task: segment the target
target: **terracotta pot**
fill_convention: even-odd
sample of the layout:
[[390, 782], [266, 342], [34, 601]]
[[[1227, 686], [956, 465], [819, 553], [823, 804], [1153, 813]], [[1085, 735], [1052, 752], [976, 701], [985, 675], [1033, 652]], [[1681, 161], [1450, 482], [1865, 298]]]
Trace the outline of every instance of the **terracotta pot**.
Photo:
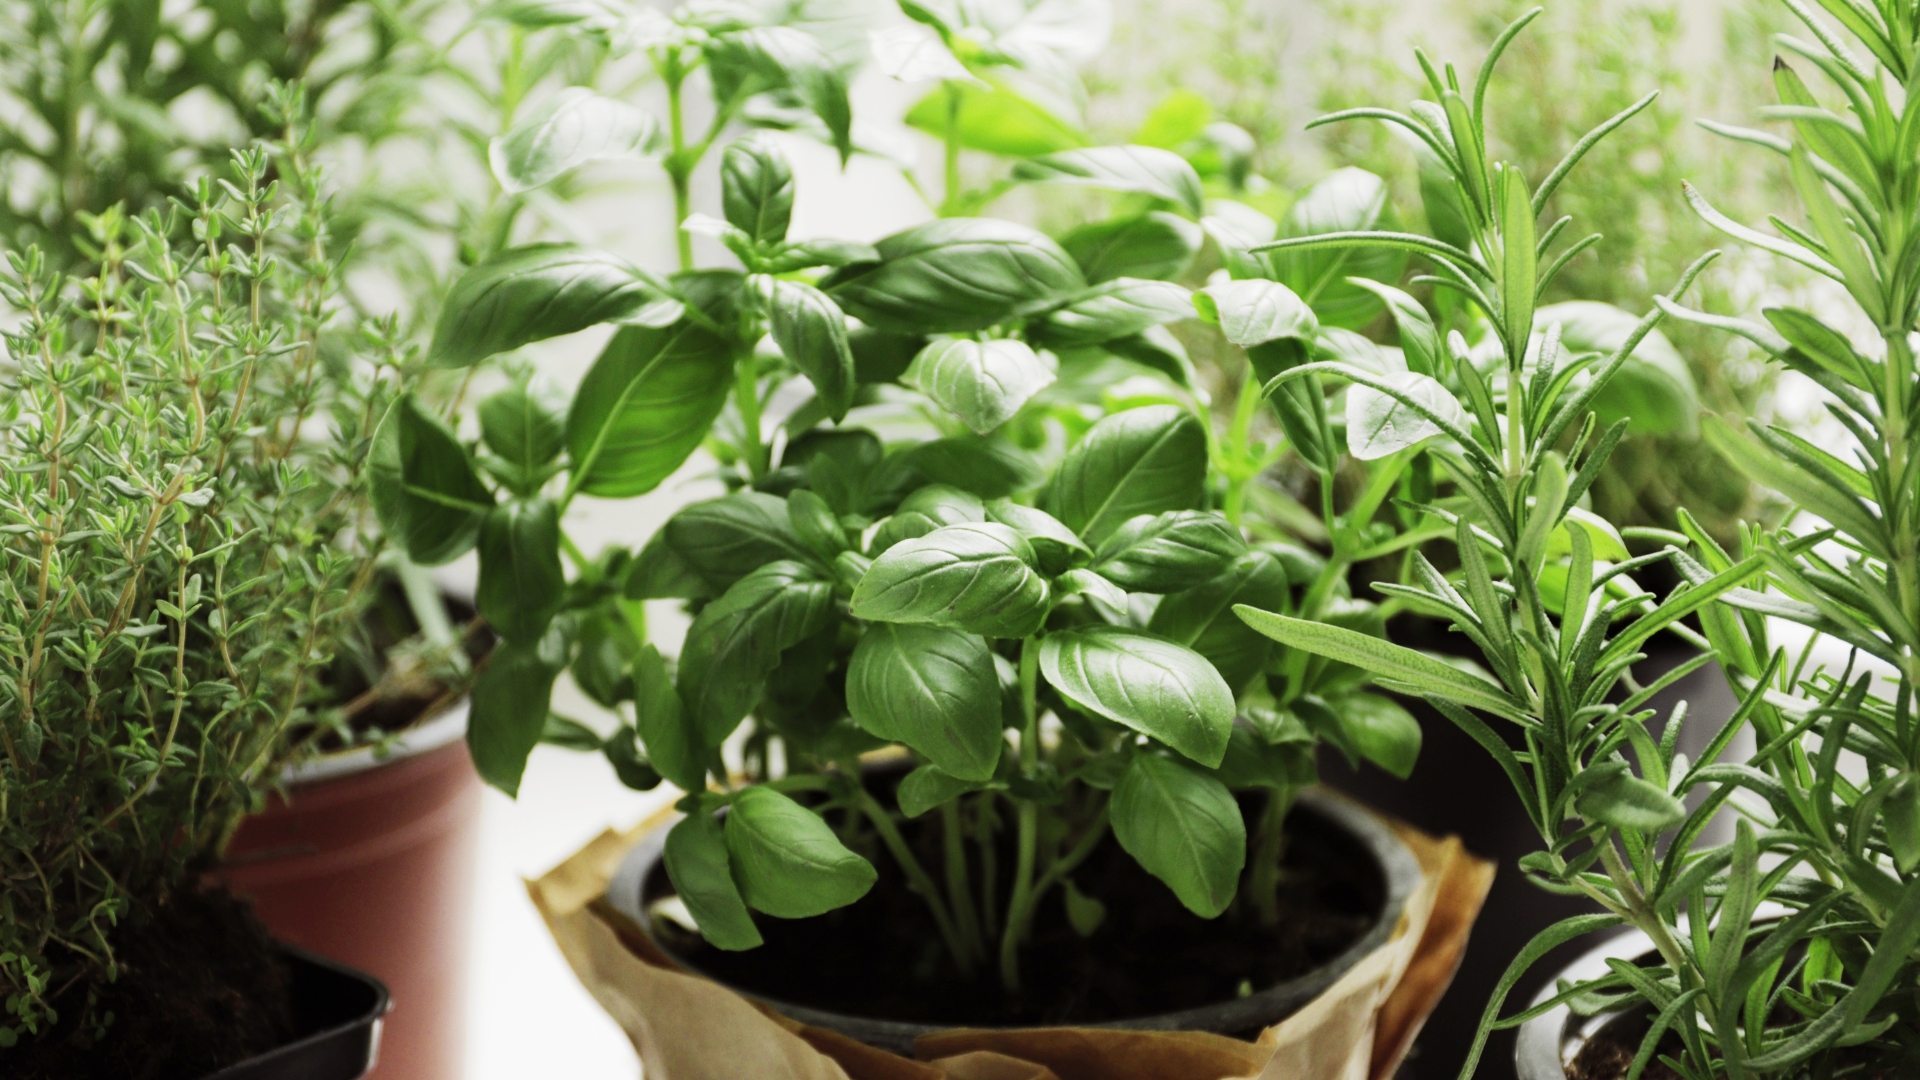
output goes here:
[[482, 789], [464, 741], [468, 705], [463, 701], [397, 738], [389, 754], [377, 758], [369, 747], [323, 757], [291, 772], [287, 799], [273, 798], [264, 812], [246, 821], [228, 850], [222, 877], [235, 892], [251, 899], [260, 918], [277, 938], [376, 975], [390, 989], [394, 1004], [385, 1026], [375, 1080], [456, 1080], [463, 1075], [467, 963]]

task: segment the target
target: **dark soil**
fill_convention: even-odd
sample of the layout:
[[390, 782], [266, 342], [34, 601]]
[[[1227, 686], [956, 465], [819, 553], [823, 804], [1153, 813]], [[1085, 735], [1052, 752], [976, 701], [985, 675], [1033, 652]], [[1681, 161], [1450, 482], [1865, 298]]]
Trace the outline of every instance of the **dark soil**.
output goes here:
[[[1636, 1009], [1623, 1014], [1606, 1024], [1586, 1042], [1566, 1070], [1567, 1080], [1623, 1080], [1628, 1074], [1642, 1042], [1651, 1026], [1651, 1013], [1644, 1009]], [[1664, 1038], [1653, 1059], [1642, 1074], [1643, 1080], [1681, 1080], [1680, 1075], [1660, 1060], [1662, 1056], [1678, 1058], [1685, 1052], [1678, 1036], [1670, 1032]]]
[[[147, 904], [121, 924], [125, 932], [117, 934], [121, 967], [117, 981], [97, 987], [94, 1014], [108, 1021], [103, 1032], [91, 1032], [59, 1025], [38, 1040], [26, 1039], [4, 1055], [8, 1080], [199, 1080], [211, 1073], [284, 1044], [294, 1034], [288, 971], [273, 941], [245, 903], [223, 891], [179, 892], [163, 901]], [[64, 1003], [63, 1013], [76, 1016], [86, 1012], [78, 1001]]]
[[[653, 921], [660, 945], [693, 968], [756, 996], [852, 1016], [959, 1026], [1010, 1026], [1096, 1023], [1147, 1016], [1224, 1002], [1307, 974], [1333, 959], [1374, 926], [1386, 886], [1372, 860], [1357, 857], [1350, 837], [1301, 808], [1290, 819], [1279, 926], [1263, 929], [1251, 911], [1237, 904], [1214, 921], [1187, 912], [1166, 886], [1150, 876], [1109, 836], [1071, 877], [1082, 892], [1105, 903], [1106, 918], [1089, 938], [1080, 938], [1068, 923], [1060, 890], [1054, 890], [1038, 904], [1031, 940], [1020, 956], [1026, 991], [1016, 999], [1003, 992], [995, 969], [964, 979], [950, 959], [922, 900], [907, 890], [902, 873], [882, 852], [871, 853], [880, 878], [868, 896], [846, 908], [807, 920], [756, 919], [767, 944], [745, 952], [724, 952], [665, 919]], [[908, 823], [904, 833], [925, 865], [938, 875], [939, 820], [932, 814]], [[662, 868], [656, 867], [643, 892], [649, 902], [673, 891]], [[1015, 853], [1009, 840], [999, 855], [1002, 913]], [[1241, 807], [1249, 822], [1257, 821], [1262, 802], [1253, 798]]]

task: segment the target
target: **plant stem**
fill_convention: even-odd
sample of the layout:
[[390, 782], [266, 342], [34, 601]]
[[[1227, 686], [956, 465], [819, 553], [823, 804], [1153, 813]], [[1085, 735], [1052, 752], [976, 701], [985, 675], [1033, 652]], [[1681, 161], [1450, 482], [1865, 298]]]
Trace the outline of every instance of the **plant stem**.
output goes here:
[[863, 788], [857, 788], [853, 803], [868, 817], [890, 852], [906, 874], [913, 891], [921, 895], [928, 905], [943, 940], [964, 975], [971, 975], [975, 957], [966, 947], [954, 924], [940, 890], [905, 842], [886, 809]]
[[691, 163], [685, 160], [686, 142], [681, 89], [686, 73], [682, 67], [677, 49], [655, 59], [667, 88], [671, 148], [665, 163], [672, 185], [675, 208], [674, 226], [680, 269], [687, 272], [694, 268], [691, 235], [681, 226], [690, 215], [690, 185]]
[[[1017, 859], [1013, 891], [1001, 940], [1000, 963], [1002, 983], [1009, 993], [1017, 993], [1020, 989], [1018, 950], [1024, 930], [1022, 915], [1030, 908], [1033, 889], [1034, 865], [1037, 853], [1038, 806], [1030, 800], [1015, 798], [1017, 809]], [[1023, 723], [1019, 751], [1021, 772], [1030, 776], [1038, 764], [1040, 753], [1037, 716], [1038, 638], [1031, 636], [1023, 641], [1020, 656], [1019, 675]]]
[[1281, 875], [1280, 868], [1285, 849], [1284, 825], [1296, 795], [1295, 788], [1281, 787], [1269, 792], [1265, 809], [1257, 829], [1254, 862], [1249, 875], [1248, 887], [1262, 927], [1275, 927], [1279, 922], [1278, 887]]
[[959, 801], [953, 798], [941, 806], [946, 878], [949, 901], [962, 940], [975, 960], [983, 959], [985, 946], [972, 893]]
[[761, 437], [761, 408], [758, 395], [757, 358], [749, 351], [736, 362], [736, 377], [735, 398], [742, 425], [742, 450], [752, 479], [759, 480], [769, 471], [768, 450]]
[[998, 872], [994, 802], [996, 796], [991, 792], [983, 792], [976, 796], [976, 842], [980, 850], [981, 866], [980, 910], [979, 915], [984, 936], [989, 939], [998, 932], [997, 905], [997, 884]]

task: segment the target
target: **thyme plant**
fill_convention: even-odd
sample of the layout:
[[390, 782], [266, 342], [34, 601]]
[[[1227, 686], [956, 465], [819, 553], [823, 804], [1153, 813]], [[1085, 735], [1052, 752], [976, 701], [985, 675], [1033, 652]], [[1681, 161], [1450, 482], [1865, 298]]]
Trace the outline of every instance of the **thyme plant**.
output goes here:
[[[320, 727], [314, 708], [331, 645], [357, 609], [353, 596], [370, 564], [336, 541], [355, 513], [353, 462], [305, 432], [308, 421], [357, 404], [334, 394], [325, 368], [341, 332], [333, 321], [338, 266], [327, 257], [328, 206], [298, 144], [236, 152], [229, 179], [203, 179], [184, 202], [132, 218], [113, 208], [85, 219], [86, 272], [62, 273], [35, 247], [8, 255], [3, 297], [18, 319], [4, 335], [6, 403], [0, 434], [0, 655], [0, 877], [0, 986], [6, 991], [0, 1048], [58, 1029], [85, 1045], [108, 1030], [95, 996], [118, 973], [118, 947], [176, 893], [193, 890], [238, 823]], [[352, 417], [332, 416], [351, 434]]]
[[[1487, 1010], [1480, 1037], [1564, 1003], [1588, 1013], [1643, 1004], [1654, 1017], [1627, 1075], [1638, 1079], [1656, 1060], [1687, 1078], [1904, 1074], [1914, 1063], [1913, 960], [1920, 943], [1920, 833], [1914, 782], [1915, 574], [1912, 329], [1920, 294], [1910, 276], [1914, 109], [1908, 97], [1920, 35], [1912, 5], [1822, 0], [1826, 17], [1789, 3], [1815, 41], [1782, 36], [1774, 73], [1782, 104], [1766, 112], [1791, 134], [1721, 129], [1786, 157], [1805, 219], [1771, 218], [1779, 237], [1729, 221], [1690, 188], [1692, 206], [1714, 227], [1841, 283], [1879, 342], [1862, 350], [1830, 322], [1790, 307], [1765, 310], [1766, 324], [1699, 314], [1662, 295], [1634, 334], [1643, 337], [1664, 314], [1739, 333], [1824, 389], [1828, 410], [1852, 436], [1851, 462], [1781, 427], [1708, 421], [1710, 438], [1755, 481], [1789, 496], [1816, 522], [1774, 533], [1748, 529], [1728, 553], [1685, 515], [1659, 551], [1624, 561], [1601, 555], [1601, 537], [1571, 512], [1620, 436], [1620, 425], [1598, 433], [1586, 407], [1632, 343], [1600, 362], [1565, 355], [1553, 327], [1530, 352], [1530, 332], [1515, 318], [1539, 293], [1537, 213], [1559, 170], [1533, 191], [1513, 166], [1488, 163], [1479, 149], [1483, 118], [1448, 72], [1429, 71], [1444, 108], [1389, 118], [1428, 139], [1473, 214], [1471, 248], [1425, 249], [1444, 277], [1509, 326], [1504, 386], [1472, 391], [1466, 408], [1433, 388], [1394, 396], [1425, 423], [1458, 494], [1427, 512], [1454, 525], [1459, 571], [1446, 575], [1422, 558], [1415, 586], [1375, 586], [1453, 624], [1482, 650], [1492, 674], [1469, 673], [1399, 646], [1242, 607], [1241, 617], [1282, 642], [1357, 664], [1431, 701], [1501, 761], [1547, 846], [1522, 866], [1544, 888], [1587, 895], [1602, 911], [1552, 926], [1517, 957]], [[1530, 965], [1554, 946], [1623, 923], [1646, 934], [1655, 955], [1559, 993], [1541, 1006], [1501, 1019], [1501, 999]], [[1675, 752], [1684, 710], [1653, 730], [1650, 695], [1717, 656], [1741, 701], [1695, 762]], [[1645, 688], [1628, 675], [1642, 643], [1667, 630], [1711, 649]], [[1665, 601], [1639, 590], [1628, 574], [1659, 559], [1672, 563], [1683, 582]], [[1820, 72], [1847, 112], [1830, 111], [1795, 70], [1802, 63]], [[1735, 814], [1733, 841], [1713, 847], [1699, 840], [1720, 812]], [[1838, 670], [1809, 662], [1816, 641], [1832, 640], [1848, 657]], [[1513, 751], [1479, 713], [1519, 725], [1525, 750]], [[1749, 725], [1758, 747], [1744, 762], [1720, 760]], [[1796, 656], [1782, 644], [1780, 620], [1813, 631]], [[1712, 255], [1692, 266], [1669, 295], [1681, 297]], [[1328, 242], [1413, 243], [1375, 235]]]

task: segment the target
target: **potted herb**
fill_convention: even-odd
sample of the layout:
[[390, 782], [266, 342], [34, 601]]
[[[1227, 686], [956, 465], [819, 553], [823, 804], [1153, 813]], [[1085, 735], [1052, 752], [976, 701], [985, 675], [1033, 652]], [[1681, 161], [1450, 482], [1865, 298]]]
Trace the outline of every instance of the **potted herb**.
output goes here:
[[[1454, 509], [1459, 572], [1426, 571], [1419, 589], [1386, 587], [1448, 618], [1483, 649], [1493, 676], [1464, 674], [1416, 652], [1245, 608], [1243, 618], [1282, 641], [1364, 666], [1424, 694], [1501, 760], [1548, 847], [1522, 864], [1546, 888], [1583, 894], [1602, 910], [1551, 927], [1516, 959], [1484, 1019], [1481, 1034], [1544, 1014], [1634, 1012], [1596, 1038], [1581, 1075], [1640, 1077], [1656, 1065], [1683, 1076], [1897, 1075], [1911, 1067], [1912, 1023], [1903, 986], [1920, 932], [1909, 797], [1910, 605], [1902, 596], [1915, 541], [1902, 534], [1910, 437], [1912, 291], [1898, 278], [1893, 196], [1912, 153], [1872, 133], [1898, 130], [1904, 113], [1880, 89], [1905, 77], [1915, 46], [1911, 11], [1900, 5], [1830, 6], [1874, 59], [1864, 62], [1813, 14], [1795, 7], [1823, 44], [1781, 39], [1848, 93], [1859, 129], [1822, 109], [1786, 60], [1775, 74], [1796, 139], [1736, 132], [1787, 155], [1809, 224], [1780, 239], [1731, 223], [1691, 191], [1695, 208], [1715, 226], [1841, 282], [1885, 340], [1884, 355], [1869, 359], [1828, 323], [1789, 308], [1768, 309], [1766, 325], [1699, 315], [1661, 296], [1635, 336], [1668, 314], [1739, 332], [1820, 385], [1857, 441], [1854, 464], [1778, 428], [1707, 423], [1710, 438], [1753, 479], [1786, 495], [1823, 522], [1812, 529], [1749, 533], [1730, 555], [1690, 522], [1664, 551], [1603, 568], [1590, 534], [1566, 513], [1618, 435], [1619, 424], [1596, 440], [1587, 400], [1633, 344], [1630, 338], [1574, 392], [1550, 330], [1534, 364], [1522, 365], [1524, 333], [1510, 334], [1506, 407], [1455, 421], [1440, 398], [1406, 403], [1450, 431], [1449, 470], [1465, 496]], [[1475, 249], [1434, 253], [1496, 313], [1524, 310], [1534, 292], [1528, 252], [1536, 246], [1527, 184], [1513, 168], [1487, 168], [1470, 148], [1475, 112], [1436, 77], [1450, 123], [1425, 129], [1456, 162], [1455, 184], [1485, 212]], [[1740, 709], [1693, 761], [1675, 753], [1681, 715], [1656, 736], [1643, 705], [1658, 686], [1635, 687], [1622, 676], [1643, 644], [1664, 629], [1710, 643], [1741, 697]], [[1500, 1020], [1501, 1000], [1530, 964], [1554, 946], [1618, 925], [1637, 931], [1639, 944], [1597, 953], [1529, 1011]], [[1837, 672], [1788, 653], [1771, 618], [1800, 623], [1840, 643], [1848, 658]], [[1627, 571], [1670, 560], [1683, 582], [1665, 601], [1636, 589], [1609, 595]], [[1559, 1030], [1523, 1038], [1529, 1075], [1550, 1076], [1566, 1062]], [[1701, 833], [1723, 808], [1739, 814], [1730, 844], [1699, 844]], [[1526, 750], [1516, 754], [1476, 713], [1519, 724]], [[1749, 724], [1759, 747], [1744, 763], [1719, 760]], [[1681, 296], [1710, 255], [1685, 274], [1670, 296]], [[1579, 431], [1563, 464], [1562, 438]]]
[[307, 246], [325, 231], [325, 212], [296, 156], [237, 151], [229, 181], [204, 180], [184, 204], [131, 219], [112, 209], [93, 218], [77, 243], [93, 262], [84, 277], [54, 272], [35, 248], [9, 255], [5, 300], [21, 319], [7, 336], [9, 399], [0, 484], [8, 603], [6, 714], [0, 760], [7, 886], [0, 907], [0, 981], [7, 987], [0, 1050], [8, 1076], [209, 1075], [247, 1058], [258, 1074], [357, 1076], [366, 1069], [385, 992], [375, 981], [274, 943], [245, 907], [206, 879], [237, 824], [317, 733], [312, 710], [330, 644], [355, 613], [367, 563], [334, 543], [351, 516], [351, 472], [299, 435], [313, 392], [307, 381], [329, 332], [328, 288], [337, 265]]

